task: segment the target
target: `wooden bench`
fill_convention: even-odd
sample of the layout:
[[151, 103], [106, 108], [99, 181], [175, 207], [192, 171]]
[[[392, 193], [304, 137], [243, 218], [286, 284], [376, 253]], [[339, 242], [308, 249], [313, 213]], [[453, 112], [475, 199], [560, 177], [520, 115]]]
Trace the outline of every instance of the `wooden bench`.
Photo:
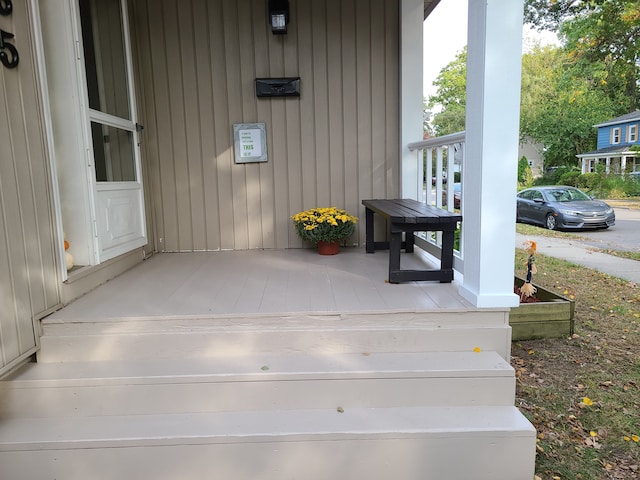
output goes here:
[[[461, 215], [438, 208], [410, 199], [375, 199], [373, 200], [363, 200], [362, 204], [366, 207], [366, 253], [374, 253], [376, 249], [389, 249], [389, 283], [397, 283], [411, 281], [423, 281], [436, 280], [442, 283], [450, 283], [453, 279], [453, 261], [454, 235], [458, 222], [462, 221]], [[414, 232], [422, 231], [442, 231], [442, 245], [440, 269], [432, 270], [401, 270], [400, 265], [400, 256], [402, 247], [407, 252], [413, 252], [414, 244]], [[375, 242], [374, 237], [374, 213], [387, 219], [390, 241]], [[401, 239], [405, 232], [405, 242]]]

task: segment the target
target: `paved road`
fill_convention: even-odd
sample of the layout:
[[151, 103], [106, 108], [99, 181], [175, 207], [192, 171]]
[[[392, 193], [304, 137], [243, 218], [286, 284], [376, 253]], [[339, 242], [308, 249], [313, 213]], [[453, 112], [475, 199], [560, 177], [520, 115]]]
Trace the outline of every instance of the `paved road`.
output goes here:
[[571, 232], [571, 237], [579, 235], [579, 239], [573, 238], [555, 238], [540, 236], [524, 236], [516, 233], [516, 247], [521, 248], [526, 239], [537, 241], [538, 253], [564, 259], [635, 283], [640, 284], [640, 261], [625, 259], [602, 253], [596, 252], [594, 248], [633, 251], [640, 251], [640, 210], [615, 207], [616, 215], [616, 225], [606, 230]]
[[588, 244], [598, 248], [640, 252], [640, 210], [634, 210], [626, 208], [614, 208], [616, 215], [616, 225], [605, 230], [582, 231], [576, 233]]

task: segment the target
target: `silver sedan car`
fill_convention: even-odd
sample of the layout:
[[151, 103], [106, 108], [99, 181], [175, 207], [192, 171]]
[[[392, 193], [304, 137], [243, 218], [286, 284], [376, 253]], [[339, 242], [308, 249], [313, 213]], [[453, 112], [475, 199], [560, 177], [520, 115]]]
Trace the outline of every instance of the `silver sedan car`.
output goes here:
[[602, 201], [593, 199], [585, 193], [576, 188], [567, 186], [543, 186], [530, 188], [520, 191], [517, 195], [517, 222], [530, 223], [544, 226], [551, 230], [559, 230], [597, 228], [605, 229], [615, 224], [615, 213], [612, 207]]

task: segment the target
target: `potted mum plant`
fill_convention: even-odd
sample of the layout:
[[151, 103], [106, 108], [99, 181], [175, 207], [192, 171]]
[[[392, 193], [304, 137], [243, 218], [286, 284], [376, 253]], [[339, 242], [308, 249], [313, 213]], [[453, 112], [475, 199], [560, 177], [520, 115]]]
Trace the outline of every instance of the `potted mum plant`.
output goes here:
[[344, 210], [333, 207], [321, 207], [299, 212], [291, 217], [297, 233], [301, 239], [307, 241], [317, 244], [319, 253], [327, 255], [338, 254], [339, 242], [350, 236], [354, 233], [358, 218], [348, 213]]

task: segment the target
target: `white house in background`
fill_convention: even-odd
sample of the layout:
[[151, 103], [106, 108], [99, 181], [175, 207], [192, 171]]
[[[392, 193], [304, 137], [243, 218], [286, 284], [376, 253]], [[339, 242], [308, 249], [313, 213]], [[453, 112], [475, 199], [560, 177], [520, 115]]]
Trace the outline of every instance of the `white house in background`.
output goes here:
[[640, 155], [637, 149], [635, 150], [631, 147], [640, 147], [640, 109], [628, 114], [623, 115], [594, 126], [597, 130], [597, 150], [577, 155], [581, 162], [581, 173], [596, 172], [596, 166], [601, 162], [605, 162], [605, 173], [620, 174], [638, 174], [640, 170]]
[[523, 156], [527, 158], [528, 163], [532, 171], [534, 177], [542, 176], [544, 172], [543, 144], [533, 142], [529, 137], [520, 142], [519, 147], [518, 159], [522, 158]]
[[[414, 144], [422, 139], [422, 101], [423, 21], [441, 0], [1, 0], [0, 5], [0, 258], [2, 309], [0, 313], [0, 376], [21, 366], [40, 350], [43, 319], [109, 280], [141, 265], [150, 255], [210, 251], [302, 248], [289, 217], [309, 207], [336, 205], [364, 218], [363, 198], [419, 198], [422, 194], [422, 155], [416, 156]], [[374, 450], [358, 450], [360, 443], [351, 441], [347, 456], [382, 462], [387, 440], [406, 439], [408, 443], [395, 451], [419, 462], [423, 470], [408, 470], [406, 478], [446, 478], [451, 471], [473, 471], [474, 479], [532, 479], [535, 454], [535, 432], [513, 405], [515, 380], [508, 364], [510, 343], [509, 309], [519, 304], [513, 291], [516, 195], [523, 0], [469, 0], [466, 136], [463, 140], [464, 230], [460, 245], [459, 281], [450, 286], [469, 306], [431, 323], [431, 327], [456, 326], [445, 331], [461, 345], [492, 345], [506, 386], [497, 406], [467, 405], [465, 417], [448, 410], [460, 399], [459, 391], [443, 383], [444, 401], [419, 443], [413, 443], [413, 429], [397, 424], [388, 436], [367, 444]], [[12, 422], [18, 435], [50, 426], [49, 435], [29, 444], [13, 440], [0, 444], [0, 465], [22, 479], [30, 468], [69, 468], [69, 478], [101, 477], [120, 463], [118, 443], [96, 442], [73, 451], [76, 437], [64, 445], [61, 457], [46, 439], [72, 424], [55, 418], [29, 419]], [[207, 472], [211, 469], [188, 434], [178, 445], [141, 450], [135, 476], [186, 454]], [[0, 382], [0, 405], [8, 409], [20, 381]], [[450, 449], [438, 421], [459, 422], [450, 431], [465, 431]], [[490, 394], [494, 385], [476, 365], [475, 391]], [[253, 131], [248, 159], [238, 151], [240, 129]], [[81, 324], [59, 325], [81, 345], [83, 336], [73, 329], [106, 326]], [[474, 367], [466, 350], [453, 353], [453, 364]], [[255, 459], [250, 441], [246, 451], [230, 444], [239, 459]], [[365, 245], [363, 221], [351, 241], [356, 247]], [[313, 471], [313, 456], [302, 446], [297, 451]], [[113, 339], [108, 329], [85, 340]], [[45, 396], [31, 395], [15, 407], [21, 408]], [[482, 428], [459, 429], [479, 419], [486, 423]], [[65, 253], [72, 253], [76, 266], [67, 270]], [[488, 412], [506, 412], [495, 425]], [[261, 433], [271, 439], [280, 423]], [[222, 445], [215, 459], [226, 460]], [[217, 440], [209, 438], [208, 448], [216, 448]], [[119, 416], [123, 429], [131, 422]], [[176, 339], [186, 332], [175, 327]], [[167, 331], [153, 334], [167, 340]], [[343, 471], [331, 478], [349, 478]], [[126, 328], [127, 318], [115, 323]], [[153, 431], [157, 422], [144, 424]]]

